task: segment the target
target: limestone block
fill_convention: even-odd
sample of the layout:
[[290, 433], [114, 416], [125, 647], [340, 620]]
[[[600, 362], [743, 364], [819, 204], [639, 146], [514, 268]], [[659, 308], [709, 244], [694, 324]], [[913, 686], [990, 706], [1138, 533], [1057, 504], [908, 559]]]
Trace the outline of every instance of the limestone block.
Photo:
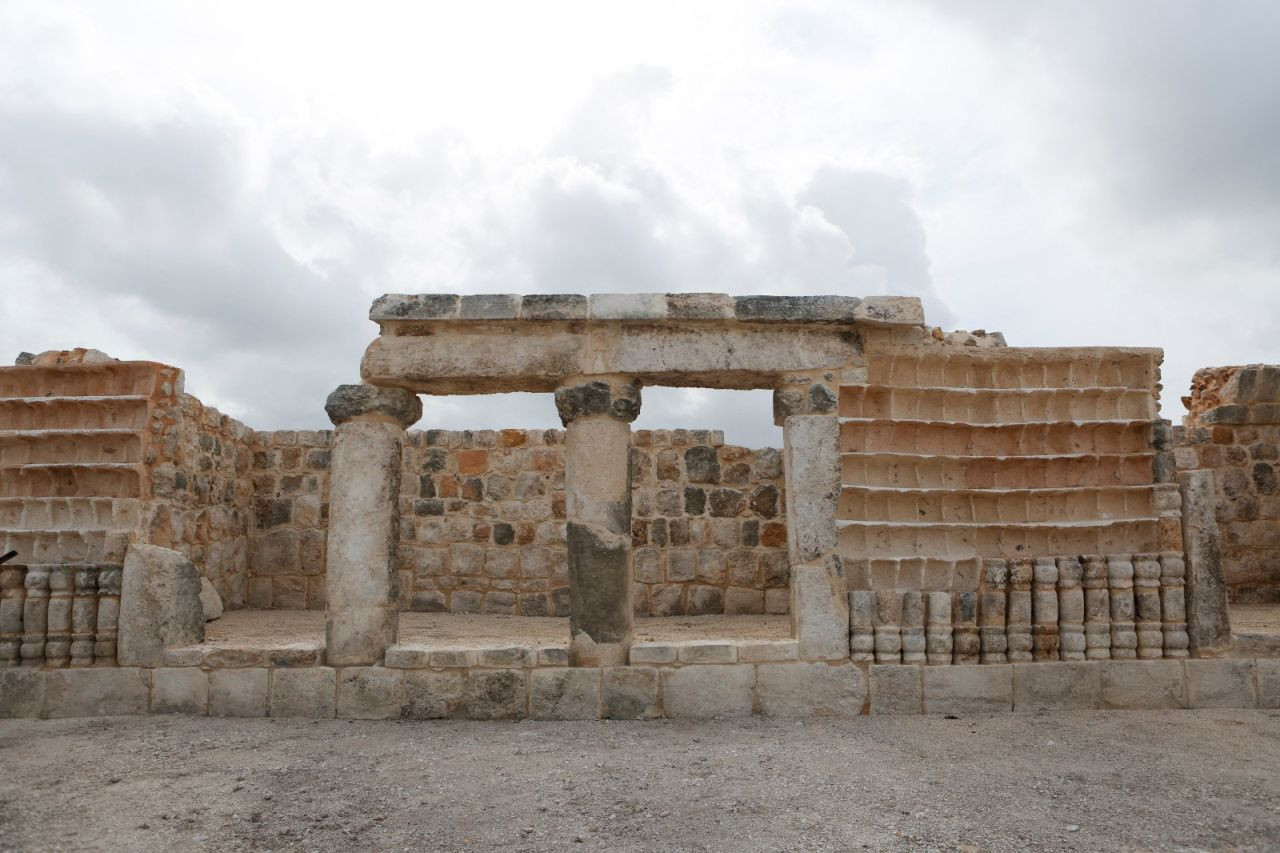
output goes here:
[[732, 642], [700, 641], [690, 641], [681, 643], [676, 646], [677, 658], [681, 663], [697, 663], [715, 664], [736, 663], [738, 659], [738, 650], [736, 644]]
[[89, 668], [52, 671], [47, 673], [45, 693], [45, 717], [52, 718], [146, 714], [148, 705], [150, 671], [132, 667]]
[[1013, 705], [1013, 690], [1012, 667], [975, 664], [965, 664], [946, 667], [925, 667], [922, 674], [925, 713], [969, 714], [1011, 710]]
[[529, 689], [529, 715], [531, 719], [548, 720], [580, 720], [599, 719], [601, 715], [601, 670], [597, 668], [564, 668], [539, 668], [531, 671]]
[[582, 320], [588, 317], [588, 297], [580, 294], [531, 294], [523, 296], [521, 310], [521, 320]]
[[1223, 649], [1231, 642], [1225, 578], [1221, 561], [1213, 472], [1206, 470], [1180, 472], [1177, 477], [1182, 496], [1182, 532], [1186, 558], [1185, 601], [1189, 643], [1191, 651]]
[[856, 297], [838, 296], [782, 296], [761, 295], [734, 297], [734, 312], [737, 319], [752, 322], [809, 322], [851, 324], [858, 318], [856, 312], [862, 300]]
[[221, 617], [223, 613], [223, 605], [221, 597], [208, 579], [201, 577], [200, 582], [201, 586], [199, 598], [205, 621], [212, 621]]
[[761, 715], [772, 717], [797, 718], [818, 717], [853, 717], [862, 713], [867, 691], [866, 679], [861, 669], [850, 663], [831, 665], [824, 663], [793, 662], [789, 663], [762, 664], [757, 667], [756, 688]]
[[591, 294], [588, 299], [590, 318], [598, 320], [664, 320], [667, 316], [667, 298], [666, 294], [650, 293], [626, 294], [608, 293], [606, 294]]
[[398, 644], [387, 649], [384, 659], [384, 665], [391, 668], [410, 669], [426, 668], [430, 660], [431, 651], [426, 645]]
[[739, 664], [735, 665], [695, 665], [662, 671], [662, 687], [666, 716], [674, 718], [744, 717], [752, 714], [753, 698], [756, 670], [754, 665]]
[[567, 666], [569, 658], [568, 649], [568, 645], [556, 645], [552, 646], [542, 646], [537, 649], [536, 658], [536, 664], [539, 666]]
[[335, 717], [336, 701], [336, 671], [330, 667], [315, 666], [295, 669], [275, 669], [271, 677], [269, 712], [271, 717], [296, 717], [312, 719], [326, 719]]
[[210, 716], [233, 717], [262, 717], [267, 715], [269, 670], [262, 667], [233, 669], [214, 669], [209, 674], [209, 695], [208, 712]]
[[744, 663], [763, 663], [798, 660], [798, 643], [794, 640], [742, 640], [737, 642], [738, 650], [738, 660]]
[[862, 323], [870, 325], [923, 325], [925, 321], [922, 303], [918, 297], [868, 296], [854, 309], [854, 319]]
[[474, 670], [466, 672], [464, 699], [468, 718], [475, 720], [521, 719], [527, 714], [526, 675], [524, 670], [512, 669]]
[[1014, 711], [1073, 710], [1097, 708], [1101, 701], [1101, 663], [1095, 662], [1071, 661], [1067, 662], [1013, 663]]
[[[1272, 658], [1260, 658], [1255, 661], [1259, 696], [1259, 707], [1273, 709], [1280, 708], [1280, 659]], [[0, 679], [4, 678], [0, 674]]]
[[404, 678], [404, 702], [401, 716], [411, 719], [457, 719], [467, 717], [464, 688], [464, 673], [460, 671], [438, 672], [416, 670], [406, 672]]
[[603, 716], [608, 719], [651, 719], [661, 716], [658, 695], [659, 678], [657, 669], [639, 666], [609, 667], [603, 669]]
[[536, 661], [536, 650], [529, 646], [509, 646], [496, 648], [480, 649], [478, 653], [479, 665], [483, 667], [504, 668], [533, 666]]
[[24, 667], [0, 669], [0, 718], [40, 718], [44, 705], [46, 685], [46, 673], [38, 669]]
[[336, 709], [336, 716], [345, 719], [387, 719], [400, 717], [403, 700], [403, 671], [384, 667], [348, 667], [340, 670], [338, 677]]
[[204, 640], [204, 614], [200, 599], [200, 577], [193, 563], [179, 552], [158, 546], [135, 544], [129, 548], [124, 561], [118, 630], [117, 658], [121, 666], [162, 666], [165, 647], [197, 644]]
[[1259, 704], [1255, 686], [1255, 668], [1253, 659], [1191, 659], [1186, 662], [1188, 708], [1254, 708]]
[[922, 710], [922, 684], [921, 667], [914, 665], [874, 664], [869, 667], [870, 697], [870, 713], [884, 715], [913, 715], [920, 714]]
[[519, 317], [522, 301], [520, 295], [504, 294], [472, 294], [461, 296], [457, 316], [459, 320], [514, 320]]
[[207, 651], [206, 647], [202, 645], [195, 645], [191, 646], [183, 646], [166, 649], [163, 662], [164, 667], [193, 667], [201, 665]]
[[1186, 693], [1183, 662], [1176, 660], [1114, 660], [1102, 662], [1102, 707], [1108, 709], [1153, 709], [1186, 707]]
[[677, 661], [677, 651], [675, 646], [669, 644], [644, 642], [633, 644], [630, 649], [629, 660], [630, 664], [669, 664]]
[[849, 654], [849, 621], [847, 595], [842, 588], [843, 578], [836, 576], [834, 568], [839, 559], [833, 557], [821, 563], [794, 566], [792, 570], [791, 595], [791, 613], [794, 637], [798, 640], [800, 657], [805, 660], [827, 660], [846, 659]]
[[786, 484], [787, 525], [789, 552], [793, 565], [811, 562], [836, 551], [837, 545], [836, 515], [841, 485], [839, 438], [839, 418], [826, 415], [805, 415], [786, 418], [783, 425], [785, 451], [787, 462], [785, 474]]
[[150, 704], [150, 712], [154, 714], [205, 714], [208, 702], [208, 677], [204, 671], [194, 667], [162, 667], [152, 670], [152, 684]]

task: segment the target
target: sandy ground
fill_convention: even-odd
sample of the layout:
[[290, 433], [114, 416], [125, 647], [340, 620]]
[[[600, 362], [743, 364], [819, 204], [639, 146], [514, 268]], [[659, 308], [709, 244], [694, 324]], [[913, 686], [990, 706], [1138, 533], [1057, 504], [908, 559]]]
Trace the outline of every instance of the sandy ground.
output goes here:
[[[465, 614], [401, 613], [399, 639], [403, 643], [499, 644], [567, 644], [569, 639], [568, 618]], [[206, 624], [206, 642], [215, 645], [247, 645], [263, 647], [305, 642], [323, 644], [325, 615], [323, 611], [266, 611], [239, 610], [226, 612], [222, 618]], [[639, 618], [635, 620], [634, 634], [637, 641], [672, 641], [706, 639], [784, 639], [790, 636], [789, 616], [748, 615], [744, 616], [718, 616]]]
[[204, 850], [754, 850], [1280, 849], [1280, 711], [1170, 711], [858, 719], [838, 722], [750, 721], [617, 723], [444, 723], [239, 720], [172, 717], [0, 722], [0, 850]]
[[1244, 632], [1262, 634], [1280, 634], [1280, 604], [1237, 604], [1230, 604], [1229, 617], [1233, 632]]

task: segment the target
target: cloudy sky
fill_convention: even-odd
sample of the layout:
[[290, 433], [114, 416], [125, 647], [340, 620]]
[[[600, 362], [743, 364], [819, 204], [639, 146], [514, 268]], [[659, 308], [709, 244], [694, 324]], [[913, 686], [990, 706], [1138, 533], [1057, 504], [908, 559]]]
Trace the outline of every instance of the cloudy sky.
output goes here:
[[[1280, 7], [1276, 2], [1120, 2], [544, 3], [89, 3], [1, 0], [0, 38], [0, 356], [81, 345], [185, 367], [188, 391], [259, 428], [323, 427], [322, 400], [335, 384], [356, 380], [360, 354], [376, 330], [365, 318], [370, 300], [382, 292], [557, 292], [696, 291], [921, 295], [933, 325], [1002, 330], [1012, 345], [1140, 345], [1166, 348], [1164, 415], [1175, 419], [1196, 366], [1280, 360]], [[754, 445], [776, 442], [767, 393], [647, 390], [640, 426], [725, 426], [729, 439]], [[428, 399], [423, 427], [556, 426], [550, 397]]]

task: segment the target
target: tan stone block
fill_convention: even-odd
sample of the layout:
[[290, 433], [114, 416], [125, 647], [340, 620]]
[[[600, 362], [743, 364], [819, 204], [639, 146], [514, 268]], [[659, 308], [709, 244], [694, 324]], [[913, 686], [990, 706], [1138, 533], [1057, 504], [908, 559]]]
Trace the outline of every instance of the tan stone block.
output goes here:
[[798, 644], [796, 640], [787, 640], [742, 640], [737, 642], [738, 652], [738, 661], [745, 663], [762, 663], [798, 660]]
[[676, 644], [677, 659], [682, 663], [729, 664], [737, 662], [737, 646], [732, 642], [700, 641], [689, 641]]
[[599, 719], [601, 714], [601, 670], [596, 668], [558, 667], [554, 668], [538, 668], [531, 671], [529, 686], [529, 715], [531, 719], [550, 720], [578, 720]]
[[45, 698], [45, 716], [50, 718], [146, 714], [148, 708], [150, 671], [131, 667], [112, 668], [68, 669], [48, 672], [46, 677]]
[[470, 670], [465, 675], [465, 704], [468, 718], [475, 720], [522, 719], [527, 715], [527, 673], [521, 669], [494, 669], [490, 670]]
[[222, 669], [260, 667], [265, 666], [266, 662], [265, 650], [260, 647], [246, 646], [228, 646], [211, 648], [206, 646], [203, 664], [209, 668]]
[[1012, 665], [1014, 685], [1014, 710], [1021, 711], [1094, 709], [1101, 705], [1102, 675], [1101, 662], [1044, 662], [1040, 663], [1016, 663]]
[[336, 701], [336, 672], [333, 668], [317, 666], [304, 668], [275, 670], [272, 674], [270, 696], [270, 716], [275, 717], [295, 717], [313, 719], [326, 719], [335, 717]]
[[695, 665], [663, 670], [661, 676], [665, 713], [672, 718], [746, 717], [752, 714], [756, 666], [745, 664], [732, 665]]
[[954, 665], [946, 666], [925, 667], [922, 676], [925, 714], [972, 714], [1012, 710], [1013, 702], [1012, 667], [997, 665]]
[[659, 671], [650, 667], [624, 666], [604, 668], [603, 673], [603, 715], [609, 719], [650, 719], [661, 716], [658, 697]]
[[44, 706], [46, 683], [46, 673], [39, 669], [26, 667], [0, 669], [0, 718], [40, 718]]
[[1186, 661], [1188, 708], [1254, 708], [1259, 704], [1255, 686], [1255, 668], [1253, 659], [1191, 659]]
[[1178, 660], [1114, 661], [1102, 661], [1102, 707], [1109, 709], [1150, 709], [1186, 707], [1186, 691], [1183, 662]]
[[152, 685], [150, 703], [150, 712], [154, 714], [195, 714], [202, 715], [207, 711], [208, 697], [208, 676], [201, 669], [193, 667], [161, 667], [152, 671]]
[[338, 675], [336, 717], [344, 719], [386, 719], [399, 717], [403, 703], [403, 671], [383, 667], [371, 666], [367, 667], [349, 667], [341, 669]]
[[631, 647], [629, 653], [629, 661], [632, 665], [641, 664], [667, 664], [674, 663], [677, 659], [677, 651], [674, 645], [659, 643], [649, 643], [634, 643]]
[[760, 614], [765, 612], [765, 590], [734, 587], [729, 587], [724, 593], [724, 612], [731, 615], [736, 614]]
[[542, 646], [537, 649], [537, 665], [541, 667], [552, 666], [568, 666], [568, 646], [567, 645]]
[[869, 713], [881, 715], [917, 715], [922, 713], [922, 667], [915, 665], [889, 664], [871, 664], [868, 671], [870, 690]]
[[1273, 709], [1280, 708], [1280, 659], [1258, 658], [1255, 663], [1259, 693], [1259, 707]]
[[475, 650], [467, 649], [459, 649], [441, 648], [432, 651], [430, 657], [431, 666], [446, 668], [467, 668], [477, 666], [478, 656]]
[[498, 648], [480, 649], [478, 653], [478, 661], [480, 666], [485, 667], [504, 668], [533, 666], [536, 661], [536, 653], [534, 647], [524, 646], [512, 646]]
[[168, 648], [164, 654], [163, 665], [167, 667], [192, 667], [201, 665], [209, 648], [201, 645], [193, 645]]
[[404, 703], [402, 707], [402, 716], [411, 719], [454, 719], [467, 717], [464, 687], [464, 673], [457, 670], [442, 672], [412, 670], [405, 673], [404, 682]]
[[398, 644], [388, 648], [385, 654], [384, 663], [386, 667], [402, 669], [414, 669], [427, 667], [430, 661], [431, 651], [423, 644]]
[[235, 717], [261, 717], [267, 715], [269, 672], [265, 667], [233, 669], [216, 669], [209, 673], [209, 697], [208, 712], [210, 716]]
[[853, 664], [831, 665], [824, 663], [789, 662], [757, 665], [756, 691], [761, 714], [770, 717], [804, 718], [815, 717], [853, 717], [862, 713], [867, 691], [867, 682], [862, 670]]

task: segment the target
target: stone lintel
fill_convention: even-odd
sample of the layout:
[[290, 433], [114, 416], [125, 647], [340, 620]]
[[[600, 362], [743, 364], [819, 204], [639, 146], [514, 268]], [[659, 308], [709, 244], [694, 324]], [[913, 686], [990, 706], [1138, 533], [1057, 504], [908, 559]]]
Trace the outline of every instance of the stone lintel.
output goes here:
[[416, 395], [400, 388], [379, 387], [365, 384], [345, 384], [339, 386], [328, 397], [325, 404], [325, 410], [331, 421], [337, 425], [362, 416], [370, 416], [374, 419], [388, 420], [406, 428], [422, 417], [422, 404]]

